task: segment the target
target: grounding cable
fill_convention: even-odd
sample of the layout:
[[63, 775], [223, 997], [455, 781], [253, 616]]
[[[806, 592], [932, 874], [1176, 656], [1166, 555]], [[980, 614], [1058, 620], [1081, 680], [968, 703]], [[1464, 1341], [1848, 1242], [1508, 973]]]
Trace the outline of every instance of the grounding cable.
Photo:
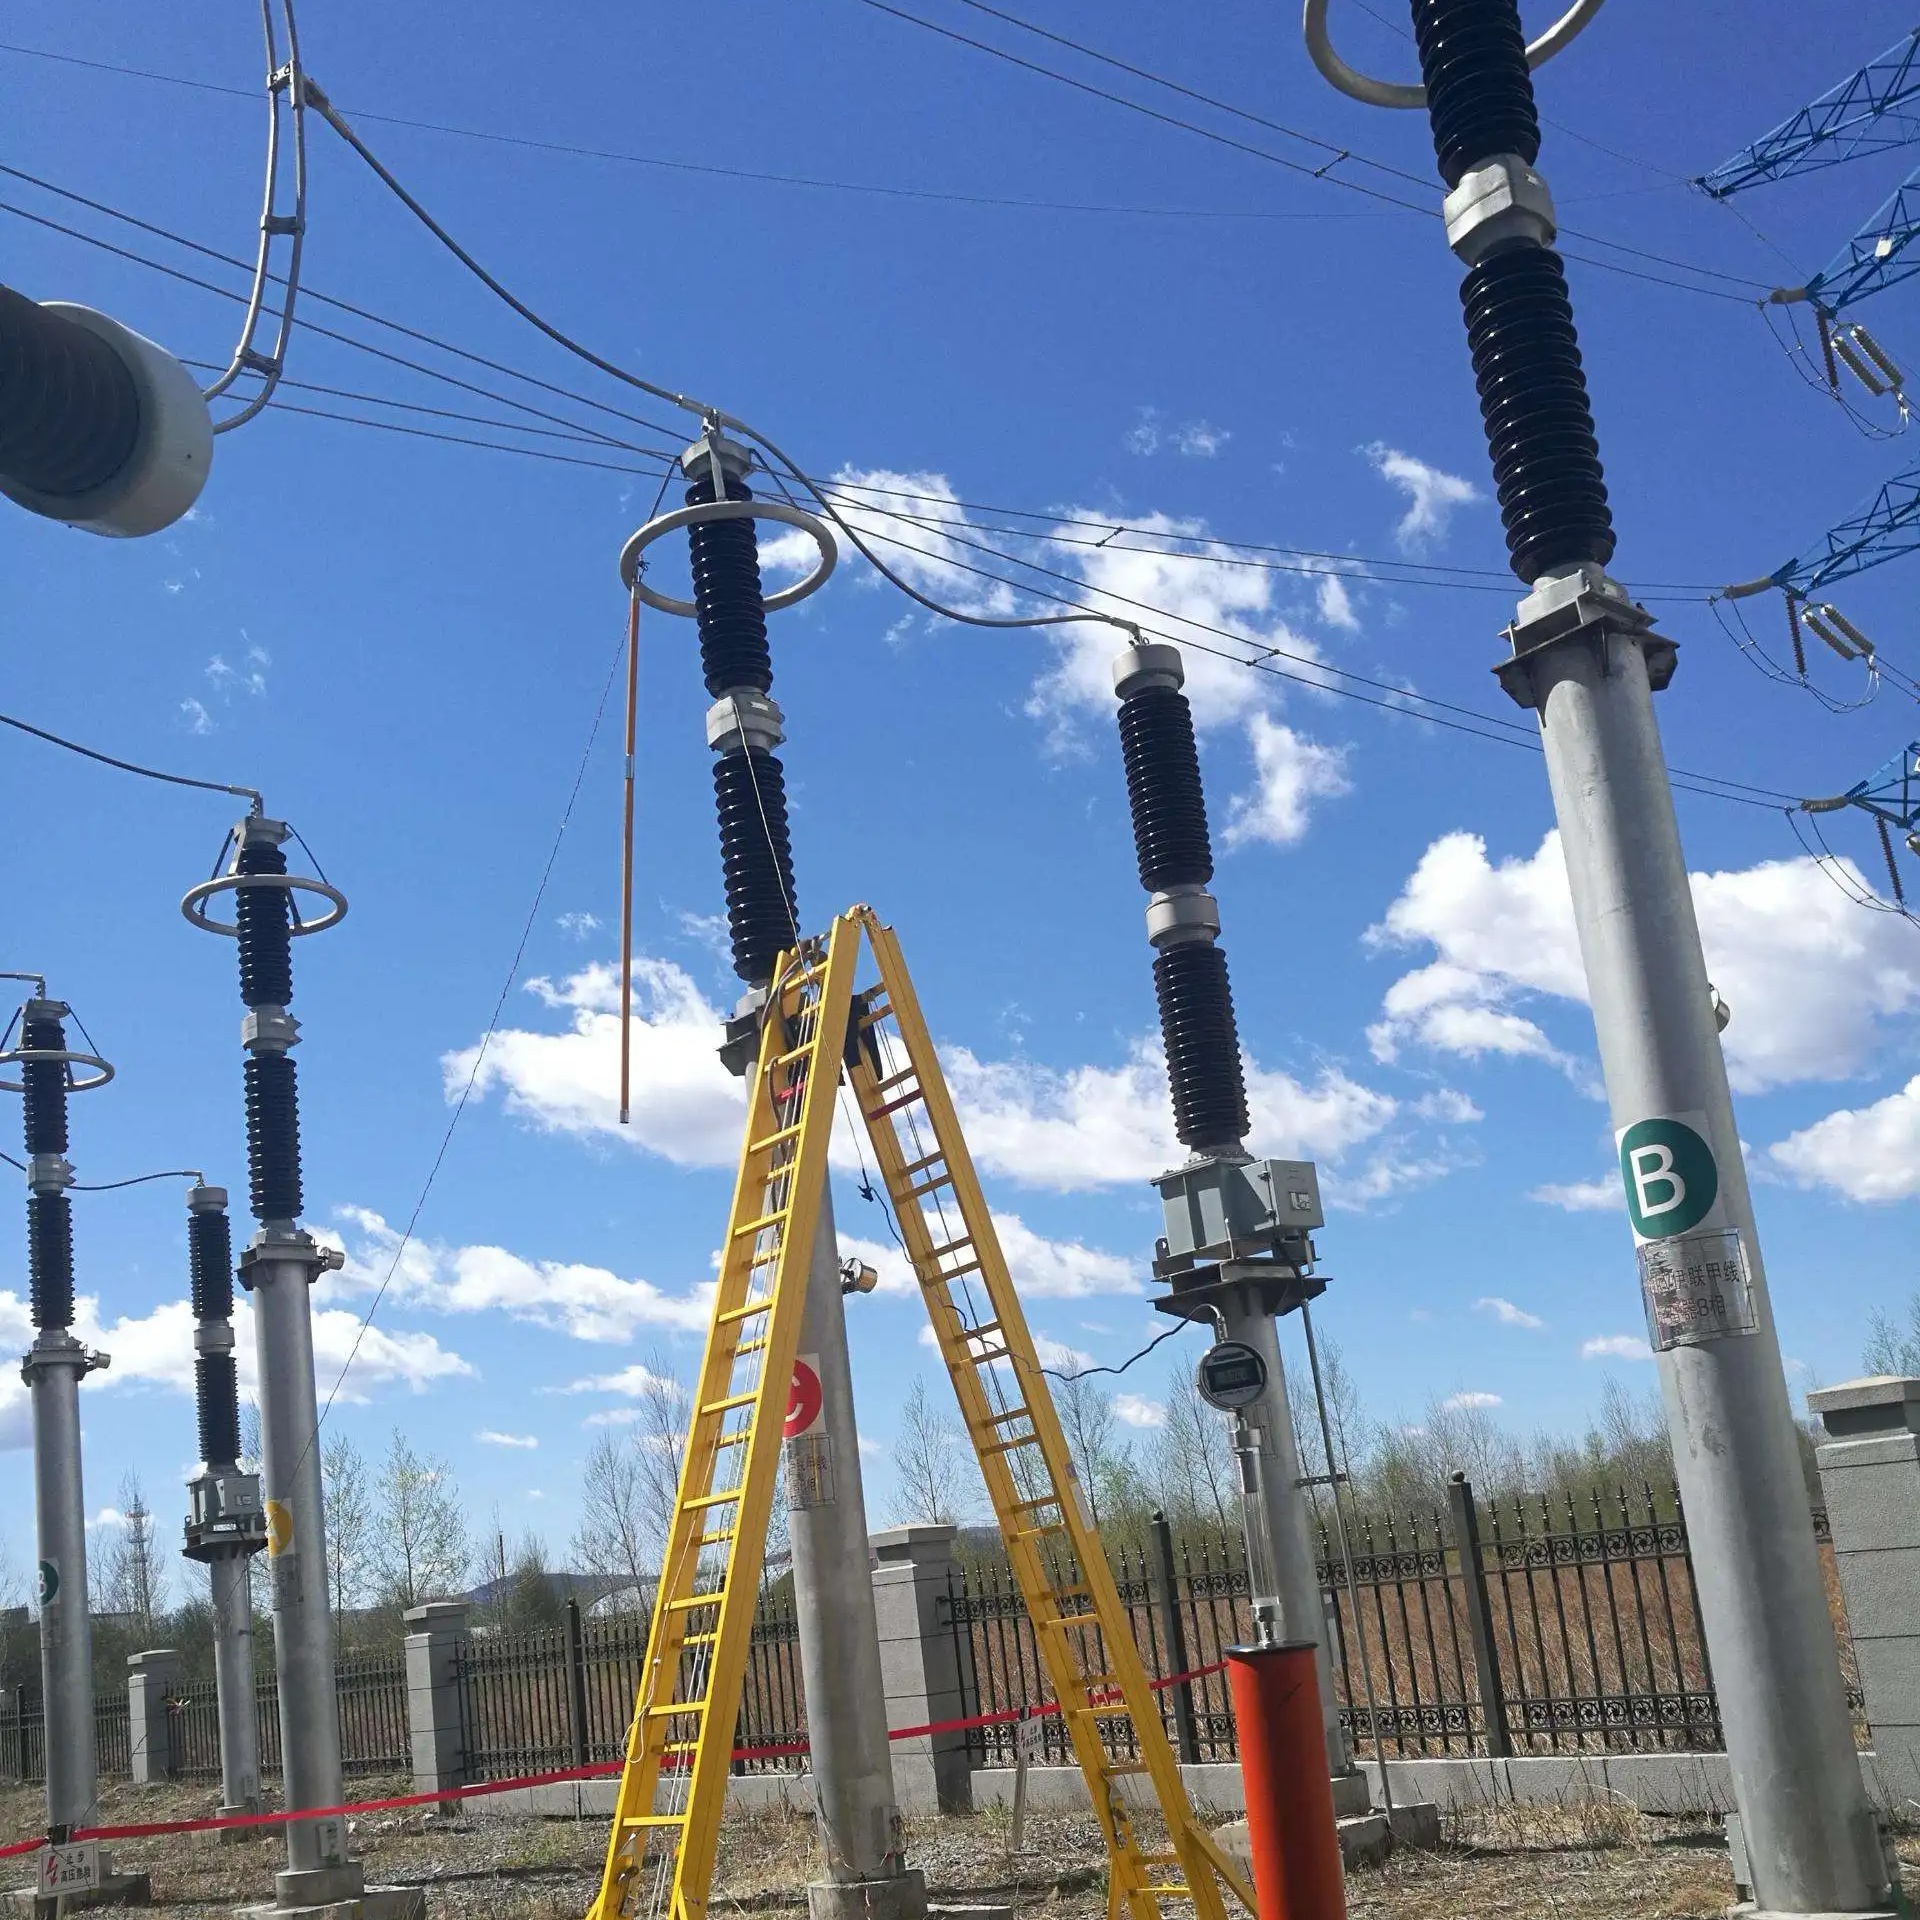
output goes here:
[[250, 799], [257, 814], [264, 804], [260, 793], [251, 787], [221, 783], [166, 772], [116, 757], [6, 714], [0, 714], [0, 725], [7, 726], [101, 764], [160, 782], [206, 791]]

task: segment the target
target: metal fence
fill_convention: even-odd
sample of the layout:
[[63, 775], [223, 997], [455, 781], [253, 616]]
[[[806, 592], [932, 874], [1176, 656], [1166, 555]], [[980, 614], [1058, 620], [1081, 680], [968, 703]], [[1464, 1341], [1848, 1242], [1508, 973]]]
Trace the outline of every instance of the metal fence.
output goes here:
[[[11, 1707], [0, 1719], [0, 1780], [30, 1783], [45, 1779], [45, 1727], [43, 1706], [37, 1685], [24, 1684], [11, 1688]], [[95, 1696], [94, 1719], [98, 1770], [103, 1774], [129, 1775], [131, 1771], [130, 1707], [124, 1687], [118, 1693]]]
[[[650, 1619], [642, 1612], [584, 1621], [576, 1604], [569, 1601], [559, 1628], [472, 1636], [457, 1647], [453, 1665], [460, 1702], [465, 1777], [475, 1781], [620, 1759], [644, 1667]], [[806, 1726], [798, 1657], [797, 1626], [790, 1599], [764, 1599], [755, 1622], [734, 1745], [749, 1750], [803, 1748]], [[733, 1763], [737, 1773], [792, 1769], [795, 1752], [756, 1752]]]
[[[411, 1759], [404, 1652], [343, 1657], [335, 1667], [335, 1689], [343, 1770], [349, 1773], [389, 1773], [407, 1770]], [[217, 1691], [212, 1679], [186, 1686], [170, 1703], [172, 1776], [185, 1779], [219, 1779], [220, 1763]], [[254, 1707], [262, 1776], [273, 1777], [282, 1763], [276, 1683], [270, 1673], [256, 1680]]]
[[[1321, 1527], [1320, 1561], [1342, 1717], [1363, 1756], [1380, 1747], [1390, 1756], [1720, 1749], [1723, 1741], [1684, 1519], [1674, 1488], [1506, 1498], [1481, 1505], [1464, 1479], [1454, 1482], [1446, 1506], [1411, 1516], [1358, 1516], [1349, 1539], [1351, 1570], [1342, 1559], [1331, 1524]], [[1135, 1641], [1151, 1675], [1162, 1678], [1207, 1667], [1252, 1630], [1243, 1545], [1224, 1533], [1178, 1538], [1160, 1522], [1147, 1549], [1118, 1553], [1114, 1572]], [[1027, 1612], [1004, 1564], [988, 1564], [955, 1580], [947, 1601], [969, 1714], [1015, 1709], [1050, 1697]], [[1181, 1759], [1231, 1760], [1237, 1751], [1224, 1674], [1213, 1673], [1161, 1690], [1162, 1715]], [[1005, 1723], [970, 1731], [969, 1750], [978, 1764], [1012, 1764], [1017, 1733]], [[1821, 1513], [1814, 1513], [1850, 1696], [1859, 1715], [1851, 1654]], [[1048, 1760], [1071, 1759], [1061, 1722], [1049, 1718], [1038, 1733]]]

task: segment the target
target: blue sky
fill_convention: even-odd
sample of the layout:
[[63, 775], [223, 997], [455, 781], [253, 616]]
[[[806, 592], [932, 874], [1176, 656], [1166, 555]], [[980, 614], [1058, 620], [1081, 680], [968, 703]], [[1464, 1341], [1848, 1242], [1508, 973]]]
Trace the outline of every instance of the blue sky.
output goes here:
[[[1423, 220], [1082, 95], [859, 5], [564, 9], [527, 36], [513, 13], [341, 5], [306, 21], [307, 64], [387, 160], [498, 273], [600, 351], [759, 423], [813, 471], [931, 496], [915, 580], [976, 608], [993, 602], [958, 534], [1155, 605], [1172, 630], [1243, 655], [1270, 647], [1513, 721], [1489, 673], [1512, 597], [1438, 217]], [[322, 1297], [321, 1346], [336, 1368], [438, 1151], [462, 1057], [486, 1029], [623, 633], [615, 557], [657, 482], [275, 412], [225, 439], [195, 518], [157, 539], [114, 546], [11, 513], [0, 521], [7, 711], [190, 774], [260, 785], [353, 899], [344, 929], [297, 949], [309, 1211], [355, 1258]], [[1539, 756], [1197, 654], [1189, 662], [1215, 821], [1221, 899], [1263, 1151], [1319, 1158], [1330, 1198], [1325, 1325], [1383, 1418], [1456, 1393], [1492, 1396], [1517, 1428], [1577, 1423], [1609, 1374], [1649, 1384], [1626, 1223], [1601, 1200], [1610, 1151]], [[804, 914], [870, 899], [898, 926], [1047, 1337], [1107, 1362], [1140, 1344], [1157, 1203], [1143, 1181], [1172, 1155], [1102, 638], [984, 633], [926, 619], [854, 562], [772, 631]], [[711, 1018], [734, 990], [714, 939], [719, 885], [692, 630], [650, 618], [643, 639], [638, 888], [644, 1011], [635, 1127], [611, 1126], [619, 753], [609, 710], [494, 1050], [333, 1417], [373, 1450], [396, 1423], [454, 1462], [472, 1508], [567, 1541], [581, 1456], [623, 1397], [605, 1383], [655, 1350], [689, 1367], [733, 1152], [733, 1090], [710, 1063]], [[1895, 156], [1713, 208], [1683, 186], [1911, 24], [1892, 4], [1856, 6], [1844, 30], [1776, 0], [1724, 17], [1622, 0], [1542, 78], [1544, 164], [1568, 226], [1732, 277], [1708, 280], [1569, 239], [1656, 279], [1570, 266], [1628, 582], [1711, 586], [1769, 571], [1907, 460], [1808, 387], [1747, 297], [1816, 270], [1899, 177]], [[1778, 811], [1680, 796], [1784, 1338], [1799, 1384], [1856, 1373], [1868, 1317], [1914, 1287], [1920, 936], [1856, 906], [1803, 859]], [[233, 954], [185, 928], [176, 900], [210, 865], [232, 810], [19, 741], [0, 746], [9, 965], [44, 969], [121, 1071], [73, 1120], [83, 1180], [193, 1163], [245, 1191]], [[257, 218], [258, 103], [8, 52], [8, 163], [235, 254]], [[79, 1276], [116, 1367], [87, 1397], [89, 1502], [105, 1507], [129, 1465], [168, 1515], [192, 1452], [182, 1203], [158, 1185], [78, 1200]], [[1914, 734], [1900, 693], [1843, 717], [1754, 670], [1698, 598], [1653, 599], [1683, 661], [1659, 714], [1676, 764], [1795, 795], [1843, 789]], [[324, 128], [314, 128], [309, 284], [617, 408], [635, 398], [552, 349], [463, 277]], [[1226, 0], [1205, 17], [1035, 0], [1044, 25], [1432, 180], [1423, 122], [1340, 102], [1312, 74], [1285, 10]], [[108, 1], [85, 11], [21, 0], [6, 24], [15, 45], [250, 89], [259, 55], [238, 20]], [[97, 303], [193, 360], [225, 359], [232, 306], [12, 215], [4, 278], [31, 295]], [[924, 1351], [912, 1297], [884, 1290], [851, 1313], [875, 1507], [887, 1505], [887, 1438]], [[301, 333], [290, 371], [305, 383], [505, 418], [502, 407]], [[575, 156], [384, 123], [383, 113], [708, 167], [917, 191], [893, 195]], [[10, 178], [0, 199], [234, 285], [238, 277]], [[1909, 644], [1899, 567], [1848, 584], [1841, 604], [1897, 660]], [[922, 0], [927, 16], [1106, 86], [1116, 76], [948, 0]], [[1217, 538], [1358, 557], [1352, 579], [1220, 563]], [[1381, 20], [1343, 9], [1349, 57], [1400, 72], [1411, 51]], [[1119, 90], [1317, 165], [1326, 156], [1128, 81]], [[32, 1535], [26, 1458], [16, 1451], [0, 1515], [17, 1564]], [[295, 391], [288, 401], [500, 440], [508, 434]], [[467, 367], [464, 376], [606, 430], [622, 423]], [[1917, 335], [1898, 291], [1862, 314], [1896, 352]], [[1149, 1420], [1178, 1344], [1125, 1382]], [[842, 1232], [877, 1242], [875, 1211], [842, 1188]], [[1835, 843], [1878, 876], [1870, 835], [1841, 821]], [[5, 1388], [0, 1445], [25, 1446], [20, 1392]], [[439, 367], [445, 355], [313, 313]], [[8, 1272], [24, 1275], [20, 1213], [6, 1213]], [[1092, 548], [1115, 517], [1151, 532]], [[0, 1322], [24, 1341], [20, 1278]]]

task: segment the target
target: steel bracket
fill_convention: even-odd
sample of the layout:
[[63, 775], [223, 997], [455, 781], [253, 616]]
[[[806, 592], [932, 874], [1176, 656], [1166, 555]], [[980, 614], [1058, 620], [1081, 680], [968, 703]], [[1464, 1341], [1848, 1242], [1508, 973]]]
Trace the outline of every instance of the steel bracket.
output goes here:
[[1651, 690], [1662, 692], [1671, 681], [1677, 665], [1678, 644], [1653, 631], [1653, 618], [1594, 566], [1538, 589], [1521, 603], [1516, 620], [1504, 630], [1513, 655], [1491, 669], [1510, 698], [1525, 709], [1538, 708], [1533, 678], [1533, 663], [1548, 649], [1574, 643], [1598, 645], [1606, 670], [1611, 671], [1611, 649], [1617, 644], [1638, 644], [1645, 659]]

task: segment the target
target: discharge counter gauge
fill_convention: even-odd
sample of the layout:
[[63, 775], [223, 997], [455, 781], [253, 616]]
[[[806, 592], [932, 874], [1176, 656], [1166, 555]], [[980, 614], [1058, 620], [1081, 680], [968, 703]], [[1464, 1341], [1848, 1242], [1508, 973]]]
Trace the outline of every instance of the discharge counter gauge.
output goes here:
[[1237, 1412], [1258, 1400], [1267, 1386], [1268, 1368], [1258, 1350], [1243, 1342], [1227, 1340], [1214, 1344], [1201, 1359], [1197, 1374], [1197, 1389], [1206, 1403], [1223, 1412]]

